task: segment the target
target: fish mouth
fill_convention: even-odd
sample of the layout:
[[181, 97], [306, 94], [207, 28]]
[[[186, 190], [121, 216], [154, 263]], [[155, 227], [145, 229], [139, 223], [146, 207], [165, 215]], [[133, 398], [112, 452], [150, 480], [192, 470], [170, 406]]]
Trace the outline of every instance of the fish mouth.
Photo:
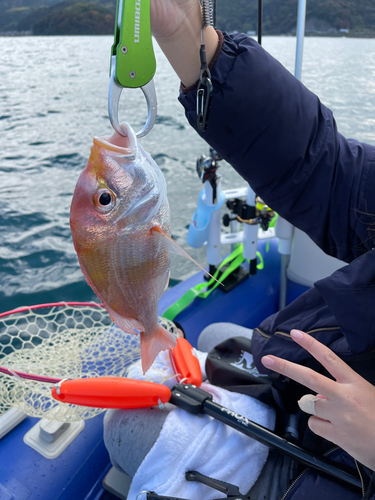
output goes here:
[[122, 123], [121, 126], [124, 131], [127, 131], [125, 136], [119, 134], [115, 132], [110, 136], [94, 137], [93, 141], [95, 145], [99, 147], [115, 153], [122, 156], [125, 160], [131, 161], [135, 159], [136, 153], [136, 137], [133, 131], [130, 126], [126, 123]]

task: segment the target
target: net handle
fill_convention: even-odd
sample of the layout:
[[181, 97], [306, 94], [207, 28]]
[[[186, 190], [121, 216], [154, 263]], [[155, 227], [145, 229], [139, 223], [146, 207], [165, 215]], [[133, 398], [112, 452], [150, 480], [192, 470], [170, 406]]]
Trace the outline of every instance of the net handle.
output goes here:
[[99, 303], [91, 302], [54, 302], [56, 303], [36, 304], [38, 305], [25, 306], [14, 309], [6, 312], [0, 313], [0, 318], [13, 314], [23, 312], [30, 310], [40, 309], [45, 308], [49, 308], [61, 306], [82, 306], [99, 307], [104, 308], [103, 304]]
[[3, 373], [10, 376], [17, 376], [23, 379], [33, 380], [34, 381], [54, 384], [59, 382], [63, 379], [59, 378], [56, 378], [44, 376], [36, 375], [19, 371], [17, 370], [11, 370], [5, 367], [0, 366], [0, 373]]

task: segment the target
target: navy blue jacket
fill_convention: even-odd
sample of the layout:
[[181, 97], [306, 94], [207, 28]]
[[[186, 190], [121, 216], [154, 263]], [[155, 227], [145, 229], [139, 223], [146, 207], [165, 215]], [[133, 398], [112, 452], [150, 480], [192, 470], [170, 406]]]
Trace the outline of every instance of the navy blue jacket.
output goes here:
[[[358, 363], [363, 353], [368, 352], [375, 347], [375, 259], [373, 230], [375, 218], [375, 147], [345, 138], [338, 133], [332, 112], [323, 105], [318, 98], [252, 39], [241, 33], [233, 37], [220, 34], [220, 44], [212, 65], [213, 94], [207, 129], [201, 136], [234, 167], [270, 207], [294, 225], [307, 233], [326, 253], [345, 261], [348, 265], [322, 280], [283, 310], [265, 320], [255, 331], [252, 343], [252, 351], [258, 370], [262, 373], [268, 373], [260, 362], [262, 355], [271, 353], [296, 362], [312, 365], [309, 355], [291, 340], [289, 333], [292, 328], [299, 328], [313, 335], [359, 371], [362, 365], [368, 367], [368, 363]], [[286, 498], [345, 498], [361, 498], [322, 478], [316, 479], [316, 473], [307, 473]], [[196, 129], [196, 93], [194, 87], [181, 92], [180, 97], [190, 124]], [[375, 383], [375, 366], [361, 375]], [[375, 500], [375, 489], [369, 487], [366, 498]], [[371, 471], [366, 470], [363, 475], [365, 484], [369, 482]], [[343, 451], [339, 460], [348, 460]]]

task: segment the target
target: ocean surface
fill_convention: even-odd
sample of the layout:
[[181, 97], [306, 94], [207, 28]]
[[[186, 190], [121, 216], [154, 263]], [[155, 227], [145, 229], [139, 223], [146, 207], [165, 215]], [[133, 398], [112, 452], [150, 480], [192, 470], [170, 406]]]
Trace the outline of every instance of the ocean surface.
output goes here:
[[[19, 306], [56, 301], [84, 301], [96, 299], [80, 270], [72, 242], [69, 224], [70, 203], [76, 182], [87, 161], [94, 136], [112, 133], [107, 111], [108, 77], [112, 37], [38, 37], [0, 38], [0, 313]], [[329, 38], [306, 38], [304, 44], [302, 81], [309, 89], [318, 94], [322, 101], [334, 111], [339, 130], [343, 135], [375, 144], [375, 39]], [[166, 177], [171, 210], [173, 238], [204, 266], [205, 249], [193, 250], [186, 244], [186, 234], [202, 185], [195, 171], [196, 158], [208, 153], [208, 146], [188, 125], [181, 106], [177, 101], [179, 82], [159, 48], [155, 46], [158, 67], [155, 82], [158, 99], [158, 117], [153, 131], [140, 142], [151, 153]], [[125, 90], [120, 105], [120, 119], [127, 121], [138, 131], [147, 117], [146, 104], [141, 90]], [[294, 37], [264, 37], [263, 46], [293, 73], [296, 41]], [[198, 270], [190, 261], [173, 256], [171, 275], [171, 287]], [[223, 188], [244, 186], [244, 182], [228, 164], [222, 163]]]

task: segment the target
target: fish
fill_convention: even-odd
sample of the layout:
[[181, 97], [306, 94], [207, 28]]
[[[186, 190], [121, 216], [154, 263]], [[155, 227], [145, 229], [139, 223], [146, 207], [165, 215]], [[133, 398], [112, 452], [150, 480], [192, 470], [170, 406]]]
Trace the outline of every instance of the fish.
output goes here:
[[140, 145], [134, 132], [128, 124], [122, 123], [126, 137], [115, 132], [112, 136], [95, 137], [88, 162], [77, 182], [71, 203], [70, 223], [73, 242], [81, 269], [89, 285], [105, 307], [114, 323], [125, 332], [140, 335], [142, 369], [145, 374], [160, 351], [174, 348], [176, 344], [175, 336], [158, 323], [158, 302], [169, 284], [171, 252], [187, 257], [198, 265], [171, 237], [170, 212], [167, 196], [167, 185], [161, 170], [148, 152]]

